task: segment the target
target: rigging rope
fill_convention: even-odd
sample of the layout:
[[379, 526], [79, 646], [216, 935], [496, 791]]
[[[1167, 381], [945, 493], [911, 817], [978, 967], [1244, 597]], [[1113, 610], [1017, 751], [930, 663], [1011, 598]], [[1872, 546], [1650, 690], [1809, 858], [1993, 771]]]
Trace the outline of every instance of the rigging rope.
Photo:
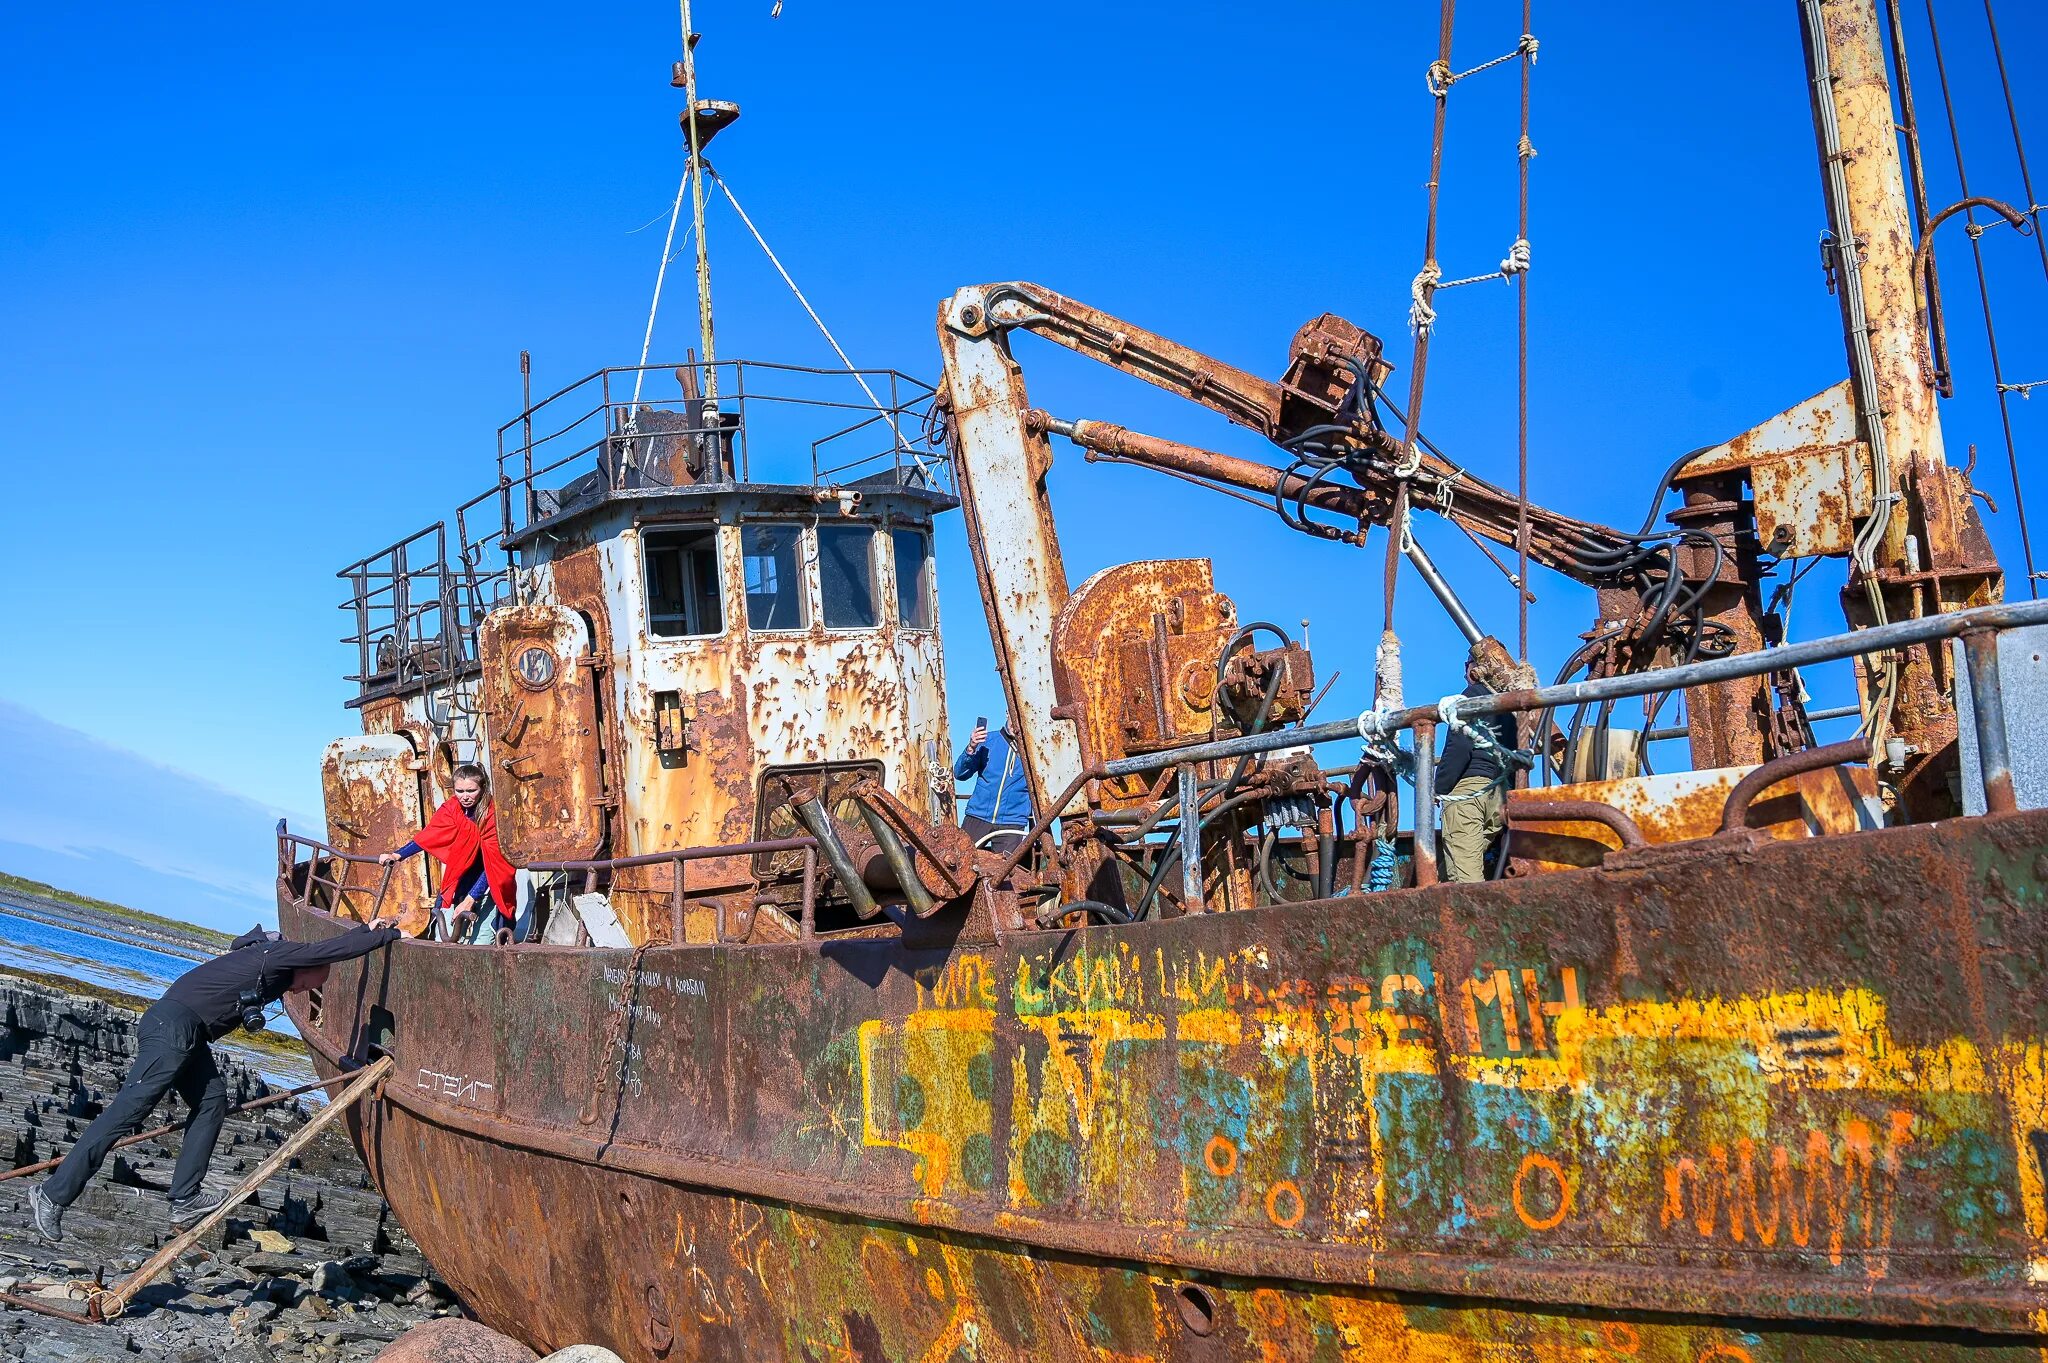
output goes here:
[[[2030, 598], [2038, 597], [2039, 591], [2030, 530], [2021, 486], [2009, 404], [2009, 391], [2004, 379], [1981, 240], [1984, 227], [1976, 222], [1974, 206], [1964, 209], [1985, 324], [1989, 354], [2012, 485]], [[1926, 13], [1962, 199], [1971, 198], [1965, 161], [1933, 1], [1925, 0]], [[2027, 189], [2030, 213], [2036, 208], [2030, 185]], [[2000, 73], [2004, 74], [2003, 58], [1999, 57]], [[2016, 144], [2019, 135], [2015, 122], [2014, 129]], [[2048, 256], [2044, 256], [2044, 267], [2048, 267]]]
[[897, 450], [909, 451], [921, 473], [929, 480], [931, 472], [925, 461], [904, 438], [897, 423], [897, 412], [882, 403], [864, 375], [852, 361], [738, 201], [724, 178], [707, 164], [704, 171], [724, 194], [738, 216], [805, 311], [888, 425], [894, 437]]
[[[1456, 0], [1440, 0], [1439, 52], [1427, 71], [1426, 86], [1435, 104], [1423, 264], [1411, 283], [1410, 328], [1414, 337], [1409, 398], [1403, 422], [1403, 460], [1390, 471], [1396, 482], [1384, 568], [1384, 617], [1377, 686], [1381, 696], [1399, 685], [1399, 642], [1394, 631], [1394, 610], [1400, 558], [1412, 498], [1410, 483], [1421, 466], [1420, 425], [1430, 339], [1438, 319], [1433, 300], [1438, 291], [1497, 279], [1525, 285], [1532, 261], [1528, 230], [1528, 167], [1536, 153], [1529, 131], [1529, 91], [1539, 44], [1532, 31], [1532, 0], [1523, 2], [1523, 34], [1512, 51], [1462, 72], [1454, 72], [1451, 61]], [[1520, 124], [1516, 147], [1518, 186], [1517, 234], [1495, 272], [1444, 281], [1437, 253], [1440, 197], [1449, 93], [1455, 83], [1518, 59], [1521, 66]], [[1525, 287], [1518, 290], [1518, 477], [1516, 535], [1519, 571], [1516, 575], [1520, 653], [1527, 653], [1527, 570], [1529, 546], [1527, 467], [1527, 300]], [[1453, 488], [1449, 478], [1439, 480], [1435, 498], [1441, 511], [1448, 516]]]
[[628, 420], [632, 420], [632, 413], [637, 411], [651, 346], [651, 340], [664, 284], [666, 268], [673, 259], [674, 238], [683, 199], [691, 177], [692, 164], [686, 163], [670, 215], [661, 263], [658, 269], [648, 316]]
[[[1455, 83], [1521, 57], [1527, 62], [1534, 62], [1540, 44], [1535, 36], [1525, 30], [1516, 48], [1501, 56], [1459, 73], [1451, 73], [1447, 56], [1442, 56], [1430, 66], [1426, 75], [1426, 84], [1433, 97], [1442, 98]], [[1527, 20], [1525, 11], [1525, 28]]]

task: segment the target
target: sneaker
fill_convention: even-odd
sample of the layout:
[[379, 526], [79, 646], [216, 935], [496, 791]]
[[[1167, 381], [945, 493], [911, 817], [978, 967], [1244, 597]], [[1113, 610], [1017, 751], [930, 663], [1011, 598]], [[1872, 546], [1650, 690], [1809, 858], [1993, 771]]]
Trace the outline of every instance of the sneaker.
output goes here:
[[169, 1204], [170, 1222], [175, 1228], [187, 1228], [221, 1207], [226, 1199], [222, 1194], [203, 1192], [184, 1200], [172, 1199]]
[[38, 1233], [50, 1244], [60, 1243], [63, 1237], [62, 1220], [64, 1208], [53, 1202], [39, 1185], [30, 1189], [30, 1201], [33, 1222]]

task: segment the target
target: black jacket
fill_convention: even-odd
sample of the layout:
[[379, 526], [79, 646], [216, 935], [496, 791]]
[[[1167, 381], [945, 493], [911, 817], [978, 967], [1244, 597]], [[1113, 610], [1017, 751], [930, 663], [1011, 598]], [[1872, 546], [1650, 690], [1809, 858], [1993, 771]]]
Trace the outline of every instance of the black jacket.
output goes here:
[[[1436, 770], [1434, 794], [1449, 795], [1459, 780], [1469, 776], [1499, 776], [1501, 768], [1500, 760], [1494, 751], [1474, 743], [1464, 732], [1451, 729]], [[1503, 748], [1514, 748], [1515, 742], [1514, 717], [1505, 715], [1472, 716], [1467, 722], [1477, 726], [1486, 726]], [[1472, 682], [1462, 694], [1468, 698], [1495, 694], [1482, 684]]]
[[211, 1039], [218, 1039], [241, 1025], [241, 994], [253, 986], [265, 1006], [282, 998], [296, 970], [364, 956], [401, 936], [397, 927], [373, 929], [364, 924], [320, 943], [271, 940], [260, 928], [243, 935], [228, 952], [183, 974], [164, 992], [163, 999], [187, 1007], [202, 1020]]

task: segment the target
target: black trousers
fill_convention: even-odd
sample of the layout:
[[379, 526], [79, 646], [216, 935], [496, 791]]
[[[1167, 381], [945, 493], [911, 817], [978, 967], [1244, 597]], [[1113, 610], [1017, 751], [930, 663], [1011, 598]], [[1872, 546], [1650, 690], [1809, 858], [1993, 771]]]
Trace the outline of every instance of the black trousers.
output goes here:
[[169, 1195], [174, 1200], [190, 1199], [199, 1192], [228, 1108], [225, 1086], [209, 1048], [207, 1030], [197, 1015], [181, 1004], [160, 1000], [143, 1015], [139, 1027], [137, 1057], [122, 1088], [82, 1135], [44, 1186], [44, 1194], [60, 1207], [74, 1203], [117, 1140], [140, 1129], [165, 1093], [175, 1088], [190, 1109]]
[[961, 827], [976, 843], [991, 833], [998, 833], [1002, 835], [991, 840], [987, 845], [987, 849], [1006, 856], [1021, 842], [1028, 829], [1013, 825], [996, 825], [977, 816], [963, 816]]

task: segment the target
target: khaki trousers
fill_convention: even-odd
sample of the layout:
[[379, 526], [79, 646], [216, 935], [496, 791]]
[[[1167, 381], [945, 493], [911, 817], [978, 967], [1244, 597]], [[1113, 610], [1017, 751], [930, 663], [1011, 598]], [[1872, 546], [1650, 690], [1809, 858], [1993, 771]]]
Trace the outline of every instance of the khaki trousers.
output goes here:
[[1450, 793], [1450, 797], [1471, 796], [1467, 798], [1446, 798], [1441, 806], [1440, 839], [1443, 850], [1446, 880], [1454, 882], [1477, 882], [1486, 880], [1485, 855], [1493, 839], [1506, 829], [1502, 783], [1494, 776], [1469, 776], [1459, 779]]

